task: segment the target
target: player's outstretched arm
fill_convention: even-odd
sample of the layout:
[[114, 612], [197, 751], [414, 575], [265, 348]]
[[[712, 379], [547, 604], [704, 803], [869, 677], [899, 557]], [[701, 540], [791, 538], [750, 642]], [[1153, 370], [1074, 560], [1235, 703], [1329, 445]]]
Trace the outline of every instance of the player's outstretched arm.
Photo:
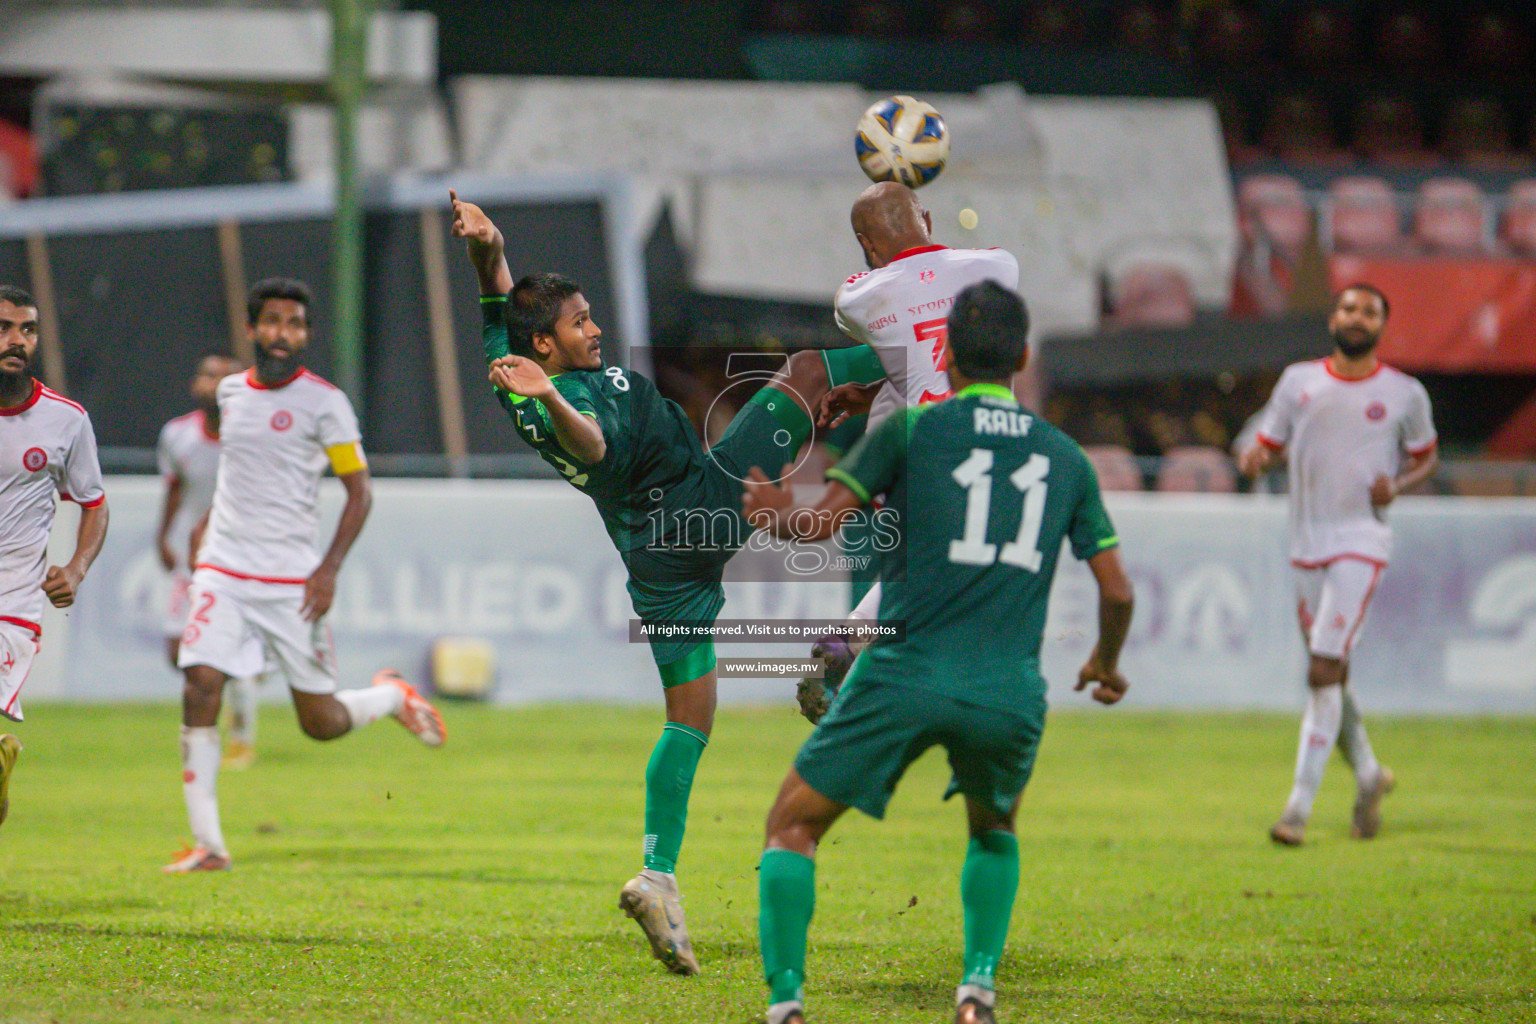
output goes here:
[[547, 411], [556, 439], [564, 450], [584, 465], [596, 465], [607, 455], [606, 439], [600, 425], [593, 417], [583, 415], [570, 404], [554, 385], [544, 369], [535, 361], [522, 356], [509, 355], [493, 360], [489, 373], [490, 382], [502, 391], [539, 401]]
[[73, 604], [81, 582], [102, 548], [108, 530], [109, 514], [107, 502], [103, 499], [98, 505], [82, 508], [74, 555], [66, 565], [48, 567], [43, 584], [44, 592], [54, 606], [64, 608]]
[[482, 295], [506, 295], [511, 292], [514, 284], [504, 253], [504, 239], [500, 231], [479, 206], [457, 198], [455, 190], [450, 189], [449, 194], [454, 218], [451, 231], [454, 236], [465, 239], [469, 256], [478, 278]]
[[822, 398], [818, 412], [817, 427], [835, 428], [851, 417], [868, 413], [886, 379], [882, 378], [874, 383], [865, 384], [853, 382], [842, 384], [830, 389]]
[[1089, 559], [1088, 565], [1095, 578], [1100, 593], [1098, 642], [1081, 670], [1075, 690], [1082, 691], [1091, 683], [1096, 684], [1091, 694], [1095, 700], [1107, 705], [1117, 703], [1128, 689], [1128, 683], [1116, 666], [1130, 626], [1134, 603], [1133, 588], [1120, 560], [1118, 548], [1110, 548]]
[[768, 479], [760, 468], [754, 466], [749, 472], [742, 495], [743, 516], [755, 527], [780, 538], [807, 541], [825, 540], [835, 534], [845, 518], [865, 504], [847, 485], [831, 480], [820, 502], [815, 507], [795, 508], [792, 488], [787, 479], [794, 467], [789, 464], [781, 470], [782, 485]]
[[371, 509], [371, 476], [365, 465], [339, 477], [346, 493], [345, 503], [331, 544], [320, 563], [306, 581], [301, 613], [306, 621], [316, 622], [328, 612], [333, 602], [337, 575], [344, 559], [361, 531]]

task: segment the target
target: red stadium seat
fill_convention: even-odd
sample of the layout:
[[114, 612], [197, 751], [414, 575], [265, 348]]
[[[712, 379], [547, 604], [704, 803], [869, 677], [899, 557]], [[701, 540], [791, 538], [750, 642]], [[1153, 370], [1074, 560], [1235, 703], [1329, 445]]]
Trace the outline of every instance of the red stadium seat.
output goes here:
[[1461, 178], [1432, 178], [1423, 183], [1417, 193], [1414, 217], [1414, 237], [1429, 249], [1447, 252], [1473, 253], [1487, 250], [1487, 217], [1483, 192], [1475, 183]]
[[1326, 103], [1315, 92], [1288, 93], [1277, 98], [1271, 106], [1261, 142], [1263, 147], [1280, 159], [1293, 162], [1340, 166], [1354, 163], [1354, 156], [1337, 148], [1331, 113]]
[[947, 0], [938, 9], [936, 20], [938, 35], [944, 39], [964, 41], [981, 41], [997, 39], [1000, 34], [1000, 21], [996, 8], [982, 0]]
[[1403, 167], [1427, 167], [1443, 163], [1443, 156], [1425, 148], [1424, 128], [1416, 105], [1404, 95], [1385, 94], [1367, 98], [1356, 107], [1352, 143], [1353, 150], [1368, 162]]
[[1357, 62], [1355, 28], [1348, 14], [1336, 4], [1315, 2], [1304, 6], [1292, 19], [1289, 48], [1292, 59], [1307, 74], [1316, 77], [1336, 77], [1355, 70]]
[[1107, 491], [1140, 491], [1145, 488], [1141, 468], [1134, 455], [1127, 449], [1118, 445], [1088, 445], [1083, 448], [1098, 477], [1101, 489]]
[[0, 120], [0, 158], [7, 166], [8, 174], [0, 184], [0, 190], [5, 190], [13, 197], [25, 197], [30, 195], [36, 186], [39, 170], [39, 163], [32, 135], [24, 129], [5, 120]]
[[1249, 175], [1238, 187], [1237, 204], [1240, 231], [1245, 239], [1266, 242], [1288, 253], [1298, 252], [1310, 236], [1313, 218], [1312, 212], [1299, 181], [1287, 175]]
[[1380, 177], [1350, 176], [1337, 179], [1330, 184], [1327, 220], [1335, 251], [1385, 250], [1399, 247], [1402, 241], [1396, 196], [1390, 185]]
[[1453, 161], [1471, 167], [1485, 169], [1511, 169], [1530, 164], [1528, 160], [1513, 150], [1509, 115], [1504, 105], [1493, 96], [1459, 99], [1450, 105], [1442, 122], [1440, 150]]
[[1499, 234], [1500, 239], [1518, 253], [1529, 256], [1536, 256], [1536, 179], [1523, 179], [1514, 183], [1509, 191]]
[[1413, 79], [1430, 74], [1439, 68], [1444, 50], [1438, 27], [1426, 10], [1414, 6], [1402, 6], [1385, 10], [1375, 27], [1374, 55], [1379, 66], [1388, 69], [1399, 79]]
[[1221, 449], [1201, 446], [1182, 446], [1169, 449], [1163, 456], [1156, 481], [1157, 491], [1175, 492], [1230, 493], [1236, 489], [1236, 473], [1230, 457]]
[[1107, 320], [1112, 326], [1186, 327], [1193, 319], [1195, 310], [1192, 286], [1184, 271], [1173, 264], [1146, 261], [1127, 264], [1113, 273], [1110, 282], [1110, 314]]

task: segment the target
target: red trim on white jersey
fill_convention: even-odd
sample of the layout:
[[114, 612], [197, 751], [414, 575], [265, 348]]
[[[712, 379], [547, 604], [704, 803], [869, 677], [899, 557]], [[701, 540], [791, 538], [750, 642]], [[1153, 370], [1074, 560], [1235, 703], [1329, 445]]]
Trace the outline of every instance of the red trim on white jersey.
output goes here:
[[306, 372], [305, 368], [301, 366], [287, 377], [270, 385], [262, 382], [257, 378], [256, 371], [254, 367], [247, 370], [245, 375], [247, 384], [258, 390], [278, 390], [288, 385]]
[[94, 500], [86, 501], [79, 501], [66, 494], [60, 494], [65, 500], [74, 501], [83, 509], [92, 509], [98, 507], [104, 503], [106, 499], [105, 493]]
[[14, 416], [26, 411], [36, 404], [46, 389], [42, 383], [33, 378], [33, 389], [29, 397], [20, 405], [11, 407], [0, 408], [0, 416]]
[[911, 248], [903, 251], [889, 261], [891, 263], [913, 256], [947, 249], [947, 246], [940, 244], [930, 244], [930, 245]]
[[1339, 381], [1352, 384], [1364, 382], [1373, 378], [1386, 368], [1386, 364], [1378, 361], [1376, 367], [1369, 373], [1360, 377], [1344, 377], [1333, 368], [1331, 357], [1326, 357], [1321, 361], [1328, 375]]
[[1362, 600], [1359, 614], [1347, 634], [1344, 641], [1344, 654], [1346, 658], [1352, 649], [1355, 636], [1363, 622], [1372, 597], [1380, 579], [1385, 566], [1385, 563], [1376, 563], [1372, 579]]
[[1344, 553], [1319, 561], [1311, 561], [1292, 559], [1291, 563], [1293, 567], [1305, 569], [1316, 569], [1325, 568], [1337, 561], [1346, 560], [1357, 560], [1373, 565], [1380, 570], [1386, 568], [1387, 561], [1358, 553]]
[[1435, 450], [1438, 445], [1438, 439], [1433, 439], [1425, 445], [1416, 449], [1407, 449], [1407, 453], [1411, 456], [1416, 458], [1427, 454]]
[[1258, 433], [1255, 438], [1260, 444], [1269, 449], [1276, 451], [1281, 451], [1285, 447], [1282, 443], [1268, 437], [1262, 433]]
[[40, 636], [42, 630], [40, 625], [31, 621], [12, 616], [0, 615], [0, 622], [4, 622], [30, 629], [36, 634]]
[[306, 368], [301, 368], [301, 373], [306, 379], [322, 385], [333, 390], [340, 390], [337, 386]]
[[300, 585], [307, 583], [307, 579], [300, 578], [269, 577], [243, 573], [229, 569], [211, 563], [202, 562], [195, 564], [195, 569], [209, 569], [236, 578], [246, 580], [271, 584]]

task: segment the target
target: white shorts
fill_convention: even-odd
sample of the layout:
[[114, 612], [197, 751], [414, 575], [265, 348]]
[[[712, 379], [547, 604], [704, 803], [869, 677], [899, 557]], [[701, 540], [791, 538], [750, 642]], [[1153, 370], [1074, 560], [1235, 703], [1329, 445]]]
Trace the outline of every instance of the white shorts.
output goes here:
[[1356, 557], [1342, 557], [1317, 567], [1293, 566], [1298, 598], [1298, 613], [1309, 651], [1316, 656], [1347, 660], [1356, 639], [1385, 564]]
[[182, 668], [206, 664], [234, 678], [256, 676], [274, 667], [294, 690], [310, 693], [334, 693], [337, 688], [336, 664], [331, 632], [324, 622], [307, 623], [300, 613], [304, 591], [303, 585], [270, 583], [236, 578], [213, 569], [201, 568], [194, 572], [189, 596], [190, 610], [181, 639], [177, 665]]
[[40, 647], [38, 634], [28, 627], [0, 620], [0, 717], [18, 722], [24, 720], [19, 698], [21, 689], [26, 680]]
[[168, 589], [165, 612], [162, 626], [164, 634], [167, 638], [180, 638], [187, 624], [191, 578], [184, 570], [179, 568], [168, 573]]

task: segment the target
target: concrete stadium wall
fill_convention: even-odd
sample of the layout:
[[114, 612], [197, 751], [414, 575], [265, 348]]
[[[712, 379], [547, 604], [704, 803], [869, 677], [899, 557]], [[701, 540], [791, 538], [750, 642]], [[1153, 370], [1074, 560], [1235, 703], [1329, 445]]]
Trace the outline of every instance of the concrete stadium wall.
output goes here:
[[[629, 604], [621, 566], [588, 499], [559, 482], [381, 480], [369, 524], [343, 571], [332, 619], [345, 685], [359, 685], [386, 664], [421, 673], [433, 638], [446, 635], [483, 636], [495, 646], [500, 668], [498, 702], [590, 700], [659, 704], [658, 684], [645, 645], [628, 643]], [[1296, 708], [1302, 701], [1303, 659], [1284, 548], [1284, 499], [1271, 496], [1109, 495], [1138, 595], [1137, 617], [1122, 666], [1132, 683], [1131, 707]], [[1398, 545], [1358, 647], [1352, 684], [1368, 710], [1414, 713], [1536, 713], [1536, 500], [1409, 498], [1392, 510]], [[171, 700], [179, 693], [177, 678], [164, 663], [160, 627], [164, 582], [150, 548], [161, 496], [159, 480], [143, 477], [110, 478], [111, 536], [74, 609], [46, 614], [42, 656], [23, 694], [24, 700]], [[1096, 631], [1094, 588], [1086, 569], [1064, 554], [1052, 602], [1043, 660], [1056, 708], [1088, 704], [1070, 689]], [[843, 611], [843, 587], [831, 582], [732, 582], [725, 617], [830, 618]], [[792, 702], [793, 681], [760, 679], [722, 682], [725, 703]], [[719, 644], [721, 656], [799, 656], [805, 645]], [[70, 504], [59, 514], [54, 553], [67, 558], [77, 517]], [[340, 487], [323, 487], [329, 513], [339, 508]], [[281, 687], [268, 686], [267, 699], [282, 699]]]

